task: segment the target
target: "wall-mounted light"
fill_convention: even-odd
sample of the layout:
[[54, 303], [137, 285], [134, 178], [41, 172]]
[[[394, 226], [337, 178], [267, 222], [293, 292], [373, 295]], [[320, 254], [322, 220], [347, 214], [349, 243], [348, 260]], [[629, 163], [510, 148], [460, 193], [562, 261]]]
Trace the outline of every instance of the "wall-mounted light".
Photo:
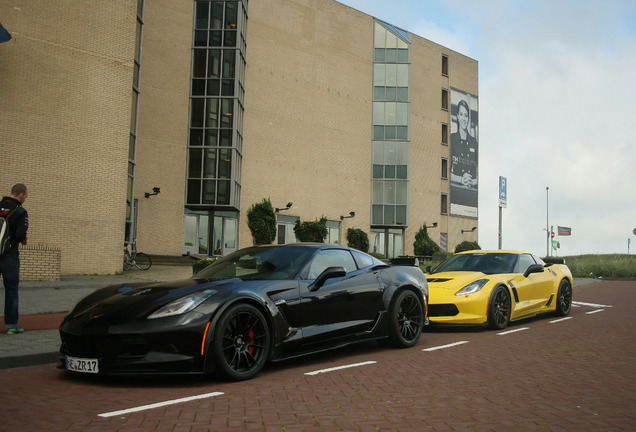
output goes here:
[[285, 208], [275, 208], [276, 213], [281, 212], [279, 211], [284, 211], [288, 210], [292, 207], [293, 203], [292, 202], [288, 202]]
[[471, 228], [473, 229], [467, 230], [463, 230], [462, 228], [461, 232], [462, 234], [465, 233], [469, 232], [473, 232], [478, 228], [476, 227]]
[[146, 192], [145, 195], [144, 193], [145, 198], [149, 198], [150, 196], [154, 196], [159, 194], [160, 192], [160, 188], [158, 187], [153, 187], [153, 193]]
[[351, 218], [355, 217], [355, 213], [356, 212], [353, 211], [349, 212], [349, 216], [342, 216], [341, 214], [340, 219], [342, 220], [346, 218]]
[[435, 222], [430, 226], [426, 226], [426, 228], [436, 228], [438, 224], [439, 223]]

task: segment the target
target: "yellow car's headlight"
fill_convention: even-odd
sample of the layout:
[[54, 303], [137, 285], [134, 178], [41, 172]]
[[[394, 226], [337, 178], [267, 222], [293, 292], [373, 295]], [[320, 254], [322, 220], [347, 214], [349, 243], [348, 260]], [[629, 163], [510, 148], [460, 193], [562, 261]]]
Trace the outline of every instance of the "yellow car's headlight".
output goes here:
[[488, 279], [481, 279], [473, 282], [467, 285], [454, 294], [457, 296], [471, 294], [475, 293], [482, 289], [488, 282]]

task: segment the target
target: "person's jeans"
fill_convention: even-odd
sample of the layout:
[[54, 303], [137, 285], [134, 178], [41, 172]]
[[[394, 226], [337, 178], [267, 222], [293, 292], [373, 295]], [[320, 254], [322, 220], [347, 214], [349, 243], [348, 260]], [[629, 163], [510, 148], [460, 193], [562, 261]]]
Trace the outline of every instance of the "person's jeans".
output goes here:
[[19, 299], [18, 292], [20, 269], [20, 261], [18, 252], [10, 252], [0, 257], [0, 273], [4, 281], [5, 293], [4, 318], [6, 328], [10, 328], [17, 327], [19, 315]]

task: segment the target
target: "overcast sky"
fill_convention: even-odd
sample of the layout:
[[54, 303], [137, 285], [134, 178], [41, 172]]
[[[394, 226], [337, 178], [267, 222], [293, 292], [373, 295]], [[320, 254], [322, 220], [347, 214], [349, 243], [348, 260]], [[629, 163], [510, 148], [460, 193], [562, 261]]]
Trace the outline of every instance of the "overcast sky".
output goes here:
[[503, 175], [508, 181], [508, 205], [503, 210], [502, 248], [524, 250], [543, 256], [547, 254], [546, 225], [572, 227], [572, 236], [557, 237], [561, 248], [551, 254], [561, 256], [586, 254], [627, 253], [630, 238], [629, 254], [636, 252], [636, 238], [632, 232], [636, 227], [636, 135], [631, 129], [636, 127], [636, 0], [374, 0], [337, 0], [342, 3], [472, 58], [479, 62], [479, 243], [482, 249], [497, 249], [499, 217], [498, 198], [498, 178]]

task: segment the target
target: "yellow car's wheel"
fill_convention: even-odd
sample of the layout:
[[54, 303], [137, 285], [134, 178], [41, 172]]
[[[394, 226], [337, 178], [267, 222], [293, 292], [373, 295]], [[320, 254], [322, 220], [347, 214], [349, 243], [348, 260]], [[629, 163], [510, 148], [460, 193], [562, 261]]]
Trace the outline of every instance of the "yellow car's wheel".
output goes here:
[[511, 304], [510, 294], [506, 288], [502, 286], [499, 286], [494, 289], [490, 299], [488, 311], [488, 326], [492, 329], [498, 329], [498, 330], [506, 328], [510, 320]]
[[572, 300], [573, 294], [572, 288], [568, 280], [565, 279], [560, 282], [557, 298], [556, 311], [557, 315], [562, 316], [567, 316], [570, 312], [572, 304]]

